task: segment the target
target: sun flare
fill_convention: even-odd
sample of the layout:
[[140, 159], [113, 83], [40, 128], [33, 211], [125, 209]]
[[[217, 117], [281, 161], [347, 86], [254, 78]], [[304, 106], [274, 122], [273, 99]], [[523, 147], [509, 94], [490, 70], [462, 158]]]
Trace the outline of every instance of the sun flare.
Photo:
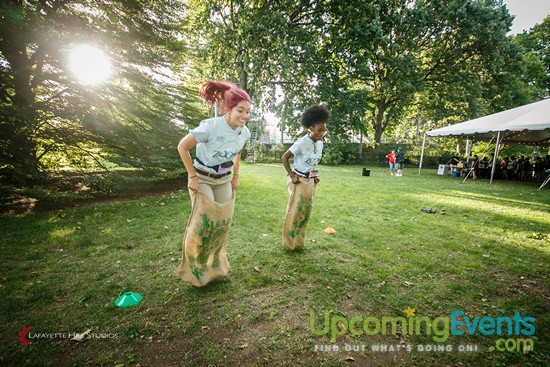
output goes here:
[[112, 72], [110, 61], [103, 51], [98, 48], [88, 45], [78, 45], [70, 52], [69, 63], [70, 69], [80, 82], [87, 85], [99, 84], [108, 79]]

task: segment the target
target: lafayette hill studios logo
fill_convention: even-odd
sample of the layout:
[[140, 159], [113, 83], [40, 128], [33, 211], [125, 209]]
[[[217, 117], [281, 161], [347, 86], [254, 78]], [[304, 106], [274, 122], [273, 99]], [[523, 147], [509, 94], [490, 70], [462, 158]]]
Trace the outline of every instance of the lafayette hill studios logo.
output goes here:
[[33, 327], [31, 326], [27, 327], [23, 327], [21, 331], [18, 332], [19, 336], [18, 340], [22, 343], [23, 346], [27, 346], [27, 345], [31, 344], [31, 341], [26, 338], [27, 335]]
[[21, 341], [22, 346], [26, 346], [32, 343], [32, 340], [37, 339], [68, 339], [76, 341], [81, 341], [85, 339], [94, 339], [117, 338], [119, 334], [115, 333], [100, 333], [92, 332], [92, 328], [82, 333], [75, 332], [35, 333], [37, 332], [31, 333], [31, 330], [33, 330], [33, 326], [27, 326], [29, 327], [24, 327], [18, 332], [19, 336], [18, 341]]

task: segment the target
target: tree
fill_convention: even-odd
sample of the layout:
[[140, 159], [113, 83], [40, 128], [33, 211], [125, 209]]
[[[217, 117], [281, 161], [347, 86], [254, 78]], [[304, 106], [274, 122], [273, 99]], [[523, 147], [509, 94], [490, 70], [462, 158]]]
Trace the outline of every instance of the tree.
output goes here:
[[523, 52], [525, 65], [523, 72], [520, 76], [531, 89], [532, 99], [539, 100], [550, 95], [550, 16], [547, 16], [541, 24], [537, 24], [530, 30], [517, 35], [512, 38], [513, 42], [520, 47]]
[[548, 96], [550, 92], [550, 65], [549, 61], [550, 17], [547, 17], [543, 22], [527, 32], [514, 36], [508, 36], [509, 42], [503, 43], [492, 63], [476, 78], [472, 82], [469, 89], [464, 89], [455, 84], [445, 85], [439, 85], [435, 88], [430, 88], [425, 92], [418, 95], [417, 105], [422, 106], [422, 121], [438, 122], [438, 124], [431, 123], [423, 128], [427, 130], [516, 107], [540, 100]]
[[455, 108], [473, 114], [480, 110], [480, 75], [493, 75], [492, 69], [500, 66], [501, 49], [508, 49], [509, 42], [505, 35], [511, 24], [511, 18], [501, 3], [488, 0], [473, 1], [455, 0], [446, 1], [440, 0], [424, 1], [400, 0], [396, 1], [380, 0], [368, 2], [354, 2], [334, 0], [328, 3], [327, 21], [319, 49], [319, 58], [311, 61], [317, 68], [317, 75], [320, 80], [336, 69], [341, 79], [346, 84], [344, 88], [363, 94], [365, 108], [368, 112], [365, 120], [370, 124], [376, 142], [380, 142], [384, 131], [400, 120], [406, 108], [417, 102], [418, 94], [429, 91], [435, 103], [447, 103], [450, 95], [457, 102], [460, 94], [463, 103], [456, 103]]
[[189, 13], [190, 34], [194, 44], [201, 46], [197, 48], [197, 59], [202, 61], [203, 78], [225, 79], [236, 83], [250, 94], [254, 102], [254, 111], [263, 111], [272, 110], [284, 121], [290, 121], [300, 109], [313, 99], [313, 90], [307, 78], [308, 74], [304, 67], [305, 55], [311, 48], [311, 37], [320, 26], [322, 11], [321, 2], [305, 0], [282, 0], [278, 1], [258, 0], [229, 1], [225, 0], [208, 0], [206, 1], [192, 1], [189, 6], [194, 10]]
[[[498, 87], [514, 91], [517, 84], [519, 49], [513, 46], [506, 34], [511, 25], [511, 18], [501, 1], [489, 0], [445, 0], [305, 1], [245, 1], [209, 0], [193, 2], [195, 43], [201, 45], [198, 58], [205, 61], [207, 77], [225, 78], [236, 82], [251, 93], [260, 107], [274, 110], [287, 127], [306, 105], [325, 102], [331, 106], [335, 124], [330, 127], [336, 136], [344, 136], [351, 131], [371, 133], [374, 141], [379, 142], [386, 130], [390, 131], [412, 110], [434, 110], [433, 114], [448, 118], [470, 117], [515, 103], [526, 96], [518, 92], [505, 93]], [[300, 128], [293, 122], [290, 132], [295, 133]]]
[[[99, 163], [105, 157], [116, 155], [119, 159], [138, 167], [165, 167], [178, 162], [175, 147], [180, 133], [174, 122], [199, 120], [205, 113], [192, 97], [197, 93], [177, 84], [170, 70], [185, 50], [185, 44], [179, 41], [181, 20], [186, 9], [184, 1], [162, 2], [139, 0], [121, 2], [81, 0], [21, 1], [5, 0], [0, 8], [0, 132], [2, 136], [0, 144], [0, 174], [3, 179], [22, 184], [44, 172], [44, 162], [57, 154], [75, 162], [83, 155], [91, 157]], [[110, 56], [116, 74], [111, 83], [92, 88], [78, 84], [68, 70], [67, 56], [73, 45], [88, 42], [100, 47]]]

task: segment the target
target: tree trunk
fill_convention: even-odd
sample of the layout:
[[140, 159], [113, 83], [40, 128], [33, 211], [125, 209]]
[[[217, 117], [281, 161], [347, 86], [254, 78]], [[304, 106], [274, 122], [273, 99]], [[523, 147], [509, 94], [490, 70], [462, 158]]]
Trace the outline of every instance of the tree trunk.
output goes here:
[[380, 143], [384, 131], [387, 125], [387, 122], [385, 118], [385, 114], [387, 110], [388, 106], [384, 101], [379, 101], [377, 104], [373, 113], [373, 117], [372, 121], [374, 132], [374, 139], [375, 143]]
[[3, 164], [0, 170], [0, 177], [8, 183], [18, 186], [22, 186], [27, 185], [41, 176], [39, 161], [37, 155], [37, 144], [34, 137], [27, 127], [27, 126], [33, 122], [25, 120], [28, 118], [35, 119], [34, 114], [23, 114], [23, 116], [3, 116], [4, 123], [2, 128], [3, 138], [4, 142], [0, 151], [0, 158]]
[[[35, 95], [31, 84], [34, 65], [25, 42], [18, 26], [14, 24], [0, 48], [11, 68], [13, 79], [12, 84], [13, 92], [6, 97], [10, 100], [2, 110], [0, 129], [2, 136], [2, 143], [0, 147], [0, 159], [2, 163], [0, 167], [0, 175], [2, 179], [9, 183], [17, 185], [25, 185], [39, 176], [40, 168], [37, 153], [37, 143], [33, 128], [36, 124], [37, 116], [33, 106], [35, 102]], [[12, 1], [12, 10], [21, 11], [21, 3], [17, 1]]]

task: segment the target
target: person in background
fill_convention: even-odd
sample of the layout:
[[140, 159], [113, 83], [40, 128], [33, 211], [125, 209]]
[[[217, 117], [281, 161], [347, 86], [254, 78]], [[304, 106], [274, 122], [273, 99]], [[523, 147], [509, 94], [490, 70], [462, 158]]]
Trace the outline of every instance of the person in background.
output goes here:
[[516, 176], [517, 180], [522, 180], [522, 173], [523, 169], [522, 167], [526, 157], [522, 156], [518, 159], [516, 169]]
[[[330, 117], [330, 113], [325, 105], [314, 105], [306, 108], [302, 114], [300, 122], [303, 128], [307, 130], [307, 134], [297, 140], [283, 155], [281, 159], [287, 174], [287, 185], [289, 196], [283, 229], [283, 242], [286, 249], [291, 250], [299, 249], [305, 247], [305, 232], [312, 210], [319, 180], [316, 165], [321, 161], [323, 150], [323, 139], [326, 133], [326, 125]], [[292, 170], [289, 160], [294, 156], [294, 167]]]
[[542, 181], [544, 178], [545, 163], [544, 162], [540, 156], [538, 156], [535, 161], [534, 166], [534, 179], [537, 181]]
[[397, 171], [396, 174], [396, 176], [401, 176], [403, 175], [404, 161], [404, 153], [400, 147], [397, 148], [396, 157], [396, 162], [395, 167]]
[[458, 165], [461, 159], [459, 158], [458, 153], [454, 153], [453, 156], [450, 161], [450, 165], [453, 166], [454, 164], [454, 166]]
[[464, 172], [464, 164], [463, 160], [459, 158], [458, 153], [454, 153], [452, 158], [450, 159], [448, 164], [450, 165], [451, 170], [451, 174], [452, 176], [453, 172], [457, 172], [459, 174], [458, 175], [462, 176]]
[[500, 167], [502, 174], [502, 178], [506, 180], [508, 180], [508, 157], [505, 157], [504, 159], [503, 157], [500, 163]]
[[516, 156], [512, 156], [511, 155], [510, 160], [508, 167], [508, 175], [510, 179], [515, 179], [516, 177], [517, 161], [515, 157]]
[[479, 176], [482, 178], [488, 178], [488, 172], [490, 172], [489, 161], [485, 155], [481, 160], [478, 160], [478, 169], [477, 176]]
[[395, 150], [393, 150], [385, 156], [387, 158], [389, 163], [390, 175], [394, 175], [395, 167], [396, 155]]
[[457, 171], [458, 172], [459, 172], [460, 177], [465, 177], [467, 173], [467, 167], [463, 160], [461, 158], [455, 166], [454, 166]]
[[532, 166], [530, 161], [528, 157], [526, 157], [523, 161], [521, 167], [521, 180], [523, 181], [527, 180], [531, 180], [532, 176]]
[[472, 173], [472, 179], [476, 180], [478, 176], [479, 163], [479, 159], [477, 155], [474, 155], [470, 162], [470, 170]]

